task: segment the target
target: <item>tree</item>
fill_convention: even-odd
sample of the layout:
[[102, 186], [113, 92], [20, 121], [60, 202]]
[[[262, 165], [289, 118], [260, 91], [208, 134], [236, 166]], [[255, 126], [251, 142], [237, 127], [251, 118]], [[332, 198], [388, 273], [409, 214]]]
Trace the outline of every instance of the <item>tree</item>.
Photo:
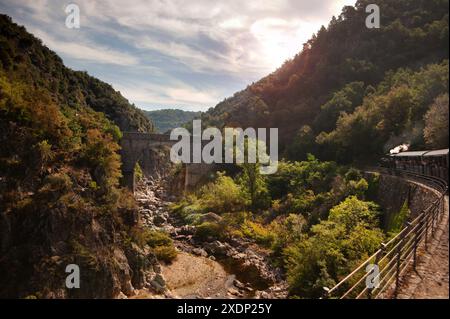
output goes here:
[[200, 191], [200, 202], [204, 210], [209, 210], [218, 213], [225, 213], [238, 211], [243, 208], [245, 204], [242, 195], [242, 191], [240, 186], [236, 184], [232, 178], [228, 176], [225, 176], [223, 172], [219, 172], [217, 177], [214, 183], [210, 183], [202, 187]]
[[424, 137], [427, 145], [434, 148], [448, 148], [449, 144], [449, 98], [448, 94], [443, 94], [436, 98], [433, 104], [431, 105], [424, 118], [425, 124], [424, 133]]
[[378, 207], [374, 203], [358, 200], [355, 196], [350, 196], [341, 203], [332, 208], [328, 220], [315, 225], [311, 229], [311, 234], [308, 238], [288, 247], [284, 251], [284, 256], [291, 293], [301, 297], [312, 298], [322, 297], [324, 286], [330, 287], [336, 283], [363, 259], [376, 250], [384, 238], [383, 232], [378, 227]]

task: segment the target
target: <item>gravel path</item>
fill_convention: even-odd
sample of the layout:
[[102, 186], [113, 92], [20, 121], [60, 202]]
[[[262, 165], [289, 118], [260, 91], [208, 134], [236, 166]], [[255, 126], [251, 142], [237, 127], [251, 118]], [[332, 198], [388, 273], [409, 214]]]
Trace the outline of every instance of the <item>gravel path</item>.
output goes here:
[[449, 299], [449, 214], [448, 210], [449, 206], [448, 196], [446, 196], [445, 201], [446, 212], [438, 227], [435, 237], [428, 246], [428, 251], [423, 250], [421, 255], [418, 259], [418, 264], [416, 270], [412, 270], [402, 279], [397, 299]]

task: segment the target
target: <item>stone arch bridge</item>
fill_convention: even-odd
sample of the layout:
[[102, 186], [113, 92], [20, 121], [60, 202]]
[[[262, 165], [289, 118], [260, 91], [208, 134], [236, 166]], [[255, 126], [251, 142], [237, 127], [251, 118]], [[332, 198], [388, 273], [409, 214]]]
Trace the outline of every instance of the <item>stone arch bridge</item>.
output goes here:
[[[135, 186], [135, 180], [134, 171], [136, 163], [139, 163], [143, 171], [144, 175], [150, 175], [158, 169], [165, 165], [170, 165], [170, 147], [178, 141], [170, 140], [170, 134], [145, 133], [133, 132], [124, 132], [121, 141], [121, 152], [122, 164], [123, 184], [134, 192]], [[201, 164], [183, 164], [184, 180], [184, 186], [185, 190], [191, 186], [195, 186], [206, 173], [211, 169], [211, 165]], [[165, 153], [165, 156], [157, 156], [157, 154]]]

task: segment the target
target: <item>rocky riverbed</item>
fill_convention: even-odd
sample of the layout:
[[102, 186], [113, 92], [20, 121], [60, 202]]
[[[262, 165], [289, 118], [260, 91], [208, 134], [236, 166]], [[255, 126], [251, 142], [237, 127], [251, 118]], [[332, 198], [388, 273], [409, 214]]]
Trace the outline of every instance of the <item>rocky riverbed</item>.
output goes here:
[[[147, 287], [137, 293], [137, 298], [287, 298], [287, 285], [278, 269], [270, 266], [267, 254], [258, 249], [255, 244], [241, 239], [222, 242], [215, 240], [200, 242], [194, 239], [195, 226], [186, 225], [169, 211], [168, 207], [176, 198], [168, 194], [163, 180], [148, 178], [141, 181], [137, 186], [135, 196], [140, 208], [139, 213], [141, 222], [144, 227], [166, 231], [173, 239], [176, 247], [179, 251], [178, 257], [169, 265], [162, 264], [147, 275]], [[212, 213], [204, 215], [205, 221], [215, 221], [222, 217]]]

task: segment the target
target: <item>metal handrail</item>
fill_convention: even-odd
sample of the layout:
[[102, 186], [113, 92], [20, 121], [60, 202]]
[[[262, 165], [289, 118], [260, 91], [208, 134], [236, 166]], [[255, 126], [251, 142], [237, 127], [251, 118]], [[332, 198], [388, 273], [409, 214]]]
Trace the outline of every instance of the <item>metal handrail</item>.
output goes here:
[[[413, 172], [383, 169], [378, 168], [377, 171], [381, 171], [398, 176], [406, 176], [416, 179], [438, 191], [440, 194], [439, 198], [432, 202], [429, 206], [424, 209], [397, 234], [386, 243], [383, 243], [379, 249], [330, 289], [324, 287], [325, 293], [325, 298], [336, 298], [343, 299], [353, 296], [357, 299], [361, 298], [365, 295], [369, 298], [373, 297], [373, 292], [377, 290], [376, 298], [380, 297], [391, 285], [394, 278], [395, 280], [395, 294], [398, 291], [400, 278], [412, 261], [414, 269], [416, 267], [417, 253], [418, 247], [424, 242], [426, 247], [428, 242], [429, 236], [434, 236], [435, 228], [438, 221], [442, 217], [444, 209], [442, 205], [445, 195], [448, 191], [448, 187], [446, 181], [434, 177], [421, 175]], [[371, 272], [362, 271], [368, 264], [377, 264], [379, 268], [379, 287], [370, 288], [365, 285], [361, 289], [360, 287]]]

